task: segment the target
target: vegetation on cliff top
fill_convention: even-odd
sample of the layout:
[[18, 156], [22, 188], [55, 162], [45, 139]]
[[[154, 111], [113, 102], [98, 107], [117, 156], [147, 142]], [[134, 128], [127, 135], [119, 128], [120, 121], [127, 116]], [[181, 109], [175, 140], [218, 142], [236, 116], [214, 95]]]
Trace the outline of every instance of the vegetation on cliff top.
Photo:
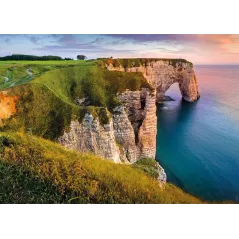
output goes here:
[[145, 173], [151, 177], [155, 178], [156, 180], [159, 176], [159, 174], [157, 170], [157, 161], [155, 159], [147, 158], [142, 158], [137, 161], [136, 162], [133, 166], [136, 168], [143, 170]]
[[[77, 65], [73, 65], [69, 63], [60, 65], [56, 64], [45, 65], [45, 63], [33, 65], [22, 64], [14, 66], [13, 70], [15, 78], [17, 78], [16, 70], [26, 74], [27, 69], [31, 66], [31, 72], [38, 72], [30, 78], [35, 78], [22, 83], [14, 87], [8, 88], [8, 95], [17, 97], [17, 113], [11, 118], [4, 121], [5, 125], [1, 130], [17, 130], [21, 128], [26, 131], [30, 131], [34, 134], [53, 140], [58, 138], [69, 126], [72, 120], [82, 120], [86, 112], [90, 112], [94, 117], [98, 117], [102, 124], [106, 124], [111, 116], [110, 112], [119, 102], [117, 98], [117, 93], [121, 92], [127, 89], [135, 91], [143, 87], [152, 89], [151, 85], [147, 82], [141, 73], [113, 72], [107, 71], [96, 65], [94, 61], [78, 61]], [[87, 98], [91, 105], [82, 106], [77, 105], [76, 98]]]
[[141, 66], [145, 66], [150, 63], [153, 62], [161, 61], [165, 61], [169, 62], [169, 65], [176, 67], [177, 62], [178, 63], [186, 63], [190, 65], [191, 66], [193, 66], [193, 63], [188, 61], [184, 59], [162, 58], [129, 58], [121, 59], [123, 58], [118, 59], [108, 58], [98, 58], [98, 62], [97, 62], [100, 66], [105, 67], [105, 63], [107, 65], [111, 64], [115, 67], [119, 67], [121, 66], [124, 68], [137, 67]]
[[60, 146], [52, 142], [28, 135], [16, 133], [0, 133], [0, 203], [202, 203], [199, 199], [189, 195], [171, 184], [167, 184], [161, 188], [156, 180], [148, 176], [140, 169], [136, 169], [129, 165], [116, 164], [110, 161], [104, 160], [96, 156], [89, 154], [83, 154], [67, 150]]

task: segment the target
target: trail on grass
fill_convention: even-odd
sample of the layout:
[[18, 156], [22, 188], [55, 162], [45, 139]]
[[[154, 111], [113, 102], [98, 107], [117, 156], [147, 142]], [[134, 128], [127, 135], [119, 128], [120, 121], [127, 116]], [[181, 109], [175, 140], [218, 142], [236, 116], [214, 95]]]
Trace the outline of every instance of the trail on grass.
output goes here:
[[31, 69], [27, 69], [26, 71], [29, 76], [32, 77], [33, 75], [33, 73], [29, 70]]

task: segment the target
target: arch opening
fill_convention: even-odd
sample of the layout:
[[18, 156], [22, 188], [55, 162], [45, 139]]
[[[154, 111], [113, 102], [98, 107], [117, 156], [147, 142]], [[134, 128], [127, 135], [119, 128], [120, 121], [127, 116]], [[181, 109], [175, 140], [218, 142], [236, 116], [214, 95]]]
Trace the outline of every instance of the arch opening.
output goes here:
[[157, 90], [157, 101], [158, 103], [166, 101], [172, 101], [177, 100], [182, 98], [182, 93], [180, 87], [180, 83], [177, 81], [175, 81], [171, 83], [164, 87], [158, 87]]
[[173, 100], [181, 100], [182, 96], [181, 89], [180, 91], [180, 86], [178, 82], [173, 83], [166, 91], [165, 94], [166, 97], [170, 97]]

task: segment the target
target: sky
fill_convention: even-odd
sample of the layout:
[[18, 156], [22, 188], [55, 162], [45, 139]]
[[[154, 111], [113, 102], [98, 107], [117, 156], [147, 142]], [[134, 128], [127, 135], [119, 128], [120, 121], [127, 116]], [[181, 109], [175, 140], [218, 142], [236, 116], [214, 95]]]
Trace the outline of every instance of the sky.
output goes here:
[[6, 35], [0, 34], [0, 56], [15, 54], [48, 55], [58, 55], [56, 56], [75, 58], [79, 54], [85, 55], [89, 59], [101, 57], [126, 58], [135, 58], [139, 57], [156, 58], [184, 58], [196, 64], [239, 64], [239, 35], [202, 35], [184, 34], [180, 35], [168, 34], [122, 34], [112, 35], [108, 34], [96, 35], [86, 35], [82, 34], [78, 35], [63, 34], [41, 35], [35, 35], [29, 34], [21, 35], [11, 34]]

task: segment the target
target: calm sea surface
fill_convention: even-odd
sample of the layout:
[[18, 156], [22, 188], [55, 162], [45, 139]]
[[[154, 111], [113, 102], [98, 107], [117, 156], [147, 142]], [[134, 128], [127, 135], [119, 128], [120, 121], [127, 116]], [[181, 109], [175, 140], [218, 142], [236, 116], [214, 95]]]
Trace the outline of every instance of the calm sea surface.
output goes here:
[[197, 76], [201, 98], [197, 102], [192, 104], [182, 101], [177, 82], [165, 93], [177, 101], [166, 102], [158, 106], [158, 121], [157, 150], [156, 157], [167, 173], [168, 181], [172, 182], [192, 194], [207, 200], [234, 200], [239, 202], [239, 66], [195, 66], [195, 71]]

